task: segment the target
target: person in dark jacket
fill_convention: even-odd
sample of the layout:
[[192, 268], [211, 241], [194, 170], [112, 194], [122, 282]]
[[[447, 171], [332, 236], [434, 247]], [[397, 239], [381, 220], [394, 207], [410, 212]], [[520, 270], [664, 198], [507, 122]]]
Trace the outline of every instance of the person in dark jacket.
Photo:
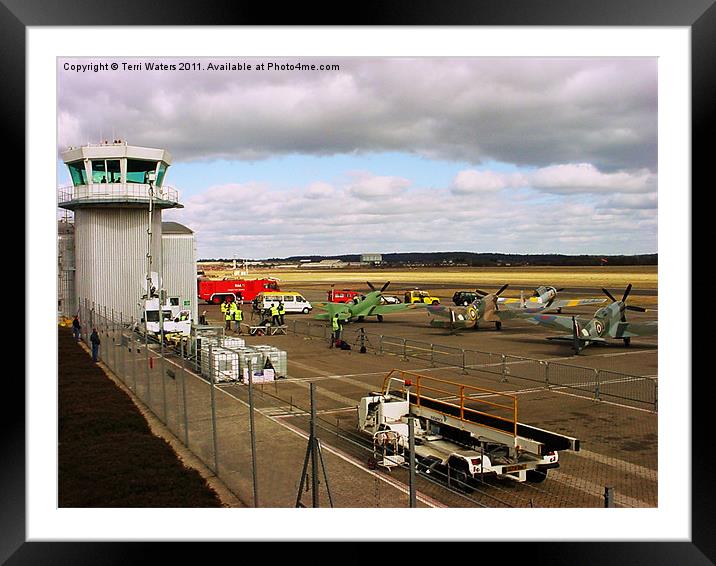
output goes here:
[[79, 341], [81, 337], [81, 325], [79, 321], [78, 316], [75, 316], [72, 323], [73, 334], [75, 338], [76, 341]]
[[99, 347], [101, 343], [101, 341], [96, 329], [94, 327], [90, 336], [90, 340], [92, 349], [92, 358], [94, 362], [98, 362]]

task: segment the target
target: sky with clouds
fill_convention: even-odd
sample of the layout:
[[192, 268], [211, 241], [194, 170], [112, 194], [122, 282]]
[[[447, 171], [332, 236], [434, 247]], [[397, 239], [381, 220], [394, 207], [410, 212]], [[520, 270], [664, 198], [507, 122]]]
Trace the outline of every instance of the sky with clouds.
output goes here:
[[[59, 154], [67, 148], [119, 137], [132, 145], [166, 148], [174, 159], [164, 182], [178, 189], [184, 208], [164, 212], [164, 219], [180, 222], [195, 231], [198, 258], [265, 258], [291, 255], [439, 251], [588, 254], [657, 253], [657, 60], [653, 58], [394, 58], [372, 57], [316, 58], [210, 58], [120, 59], [141, 66], [136, 70], [77, 70], [73, 67], [116, 59], [59, 58], [58, 63], [58, 185], [69, 185], [69, 176]], [[281, 65], [334, 65], [331, 70], [266, 69], [271, 62]], [[191, 70], [146, 70], [144, 63], [178, 64], [188, 62]], [[208, 64], [251, 64], [252, 70], [208, 70]]]

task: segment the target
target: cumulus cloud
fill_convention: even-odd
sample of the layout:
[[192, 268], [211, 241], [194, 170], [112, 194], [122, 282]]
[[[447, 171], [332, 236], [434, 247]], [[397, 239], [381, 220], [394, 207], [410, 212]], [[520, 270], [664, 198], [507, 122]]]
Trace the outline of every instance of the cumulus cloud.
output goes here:
[[[164, 216], [194, 228], [200, 257], [271, 257], [305, 253], [321, 254], [434, 250], [499, 251], [521, 253], [639, 253], [656, 249], [657, 122], [657, 63], [655, 58], [302, 58], [300, 63], [339, 63], [339, 72], [214, 73], [203, 71], [131, 74], [131, 81], [114, 79], [105, 73], [66, 73], [58, 60], [58, 150], [119, 136], [134, 145], [165, 148], [183, 165], [218, 159], [249, 162], [285, 156], [401, 155], [419, 160], [424, 173], [424, 161], [441, 159], [442, 173], [429, 178], [384, 161], [372, 171], [336, 173], [337, 168], [321, 171], [289, 190], [281, 190], [292, 183], [258, 175], [231, 176], [210, 187], [193, 187], [184, 209], [166, 211]], [[506, 163], [514, 173], [488, 168], [486, 162]], [[187, 61], [206, 64], [205, 57]], [[244, 62], [255, 63], [266, 59], [250, 58]], [[445, 163], [456, 164], [447, 173]]]
[[348, 192], [352, 195], [360, 199], [369, 200], [393, 198], [403, 192], [403, 190], [410, 186], [411, 182], [407, 179], [401, 177], [389, 176], [371, 176], [363, 175], [358, 179], [348, 188]]
[[[476, 199], [467, 199], [450, 188], [417, 188], [410, 179], [379, 176], [364, 172], [360, 180], [351, 172], [346, 174], [345, 182], [332, 185], [319, 181], [287, 193], [261, 183], [230, 184], [214, 187], [187, 200], [185, 209], [165, 211], [165, 218], [184, 223], [196, 232], [198, 255], [202, 257], [240, 257], [263, 258], [307, 254], [331, 254], [403, 251], [434, 251], [457, 250], [481, 252], [542, 253], [646, 253], [654, 251], [657, 220], [657, 210], [646, 206], [657, 198], [648, 194], [619, 193], [604, 199], [600, 194], [588, 199], [582, 194], [546, 194], [530, 189], [522, 191], [519, 198], [513, 198], [515, 190], [484, 192]], [[360, 181], [381, 197], [369, 198], [353, 190]], [[314, 194], [331, 190], [331, 198], [317, 199]], [[400, 191], [388, 194], [381, 190], [396, 184]]]
[[[586, 163], [553, 165], [521, 173], [505, 173], [488, 170], [462, 170], [454, 178], [451, 189], [454, 194], [488, 193], [509, 188], [532, 188], [542, 192], [558, 194], [593, 193], [644, 193], [656, 191], [657, 176], [644, 169], [633, 172], [620, 171], [611, 173], [600, 172], [594, 165]], [[630, 202], [638, 202], [638, 198]]]
[[324, 199], [332, 197], [336, 192], [332, 185], [320, 181], [316, 181], [318, 182], [311, 183], [307, 188], [305, 192], [305, 197], [309, 199]]
[[[132, 74], [132, 83], [99, 73], [71, 73], [62, 69], [63, 62], [83, 63], [82, 58], [63, 59], [58, 62], [59, 149], [99, 140], [100, 136], [117, 136], [137, 145], [167, 147], [178, 160], [232, 159], [253, 160], [281, 154], [334, 155], [349, 152], [402, 151], [430, 157], [478, 164], [488, 159], [540, 168], [555, 163], [590, 162], [601, 170], [657, 169], [657, 66], [655, 58], [350, 58], [302, 58], [301, 63], [339, 63], [339, 72], [214, 73], [200, 71]], [[205, 57], [188, 61], [207, 64]], [[246, 62], [264, 61], [254, 57]]]
[[497, 191], [510, 187], [516, 188], [527, 186], [527, 179], [521, 174], [508, 174], [496, 172], [488, 170], [483, 171], [473, 170], [463, 170], [458, 173], [454, 179], [452, 189], [455, 194], [482, 193]]
[[630, 211], [638, 209], [656, 209], [658, 205], [658, 196], [656, 192], [644, 194], [617, 194], [610, 197], [601, 202], [599, 207], [603, 209], [620, 209]]
[[550, 192], [599, 192], [603, 191], [636, 192], [643, 192], [655, 189], [656, 176], [647, 170], [641, 170], [634, 173], [621, 172], [605, 173], [598, 170], [594, 165], [587, 163], [556, 165], [539, 169], [529, 175], [530, 184], [535, 188]]

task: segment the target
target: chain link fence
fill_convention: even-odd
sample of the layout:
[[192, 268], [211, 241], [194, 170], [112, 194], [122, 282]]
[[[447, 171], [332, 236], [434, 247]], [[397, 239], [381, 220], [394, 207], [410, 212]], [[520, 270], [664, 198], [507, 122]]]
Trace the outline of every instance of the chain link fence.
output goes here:
[[[257, 507], [280, 508], [320, 506], [355, 507], [407, 507], [409, 503], [407, 492], [376, 473], [366, 473], [357, 488], [355, 461], [364, 465], [372, 455], [372, 448], [357, 434], [355, 407], [345, 412], [347, 399], [317, 386], [313, 425], [317, 434], [311, 441], [311, 401], [308, 382], [283, 382], [287, 391], [278, 396], [278, 382], [274, 379], [261, 382], [259, 376], [266, 356], [252, 357], [239, 346], [218, 347], [219, 343], [235, 343], [237, 338], [226, 338], [222, 327], [202, 327], [191, 337], [170, 346], [141, 333], [141, 322], [81, 300], [79, 310], [82, 327], [81, 339], [89, 346], [92, 329], [96, 328], [101, 340], [98, 357], [142, 403], [246, 505]], [[240, 358], [249, 364], [238, 376], [230, 371], [233, 360]], [[318, 436], [330, 447], [342, 447], [348, 456], [325, 447]], [[279, 368], [281, 360], [275, 357], [274, 367]]]
[[[241, 345], [239, 339], [225, 337], [223, 327], [197, 326], [190, 337], [169, 345], [142, 334], [143, 323], [86, 302], [80, 302], [83, 340], [89, 345], [92, 328], [97, 328], [101, 338], [100, 360], [194, 454], [246, 505], [256, 507], [283, 508], [308, 506], [374, 508], [424, 507], [445, 505], [452, 507], [561, 507], [575, 505], [565, 482], [576, 484], [582, 480], [560, 478], [551, 491], [526, 485], [520, 490], [495, 484], [467, 489], [447, 470], [445, 478], [417, 473], [419, 497], [413, 502], [407, 490], [409, 471], [401, 466], [387, 474], [370, 468], [375, 462], [374, 447], [358, 432], [356, 401], [327, 386], [319, 387], [314, 379], [281, 379], [283, 359], [266, 349], [260, 356]], [[647, 387], [650, 380], [607, 371], [451, 347], [364, 332], [363, 328], [350, 328], [344, 338], [376, 354], [424, 361], [432, 365], [488, 376], [497, 381], [520, 379], [548, 388], [561, 387], [590, 398], [615, 400], [627, 404], [640, 403], [656, 410], [656, 389]], [[331, 333], [326, 324], [295, 320], [289, 323], [290, 333], [328, 340]], [[602, 506], [594, 485], [588, 485], [581, 506]], [[277, 379], [262, 380], [260, 371], [270, 355]], [[641, 506], [641, 499], [617, 498], [618, 506]]]
[[[437, 366], [459, 368], [463, 373], [478, 372], [482, 375], [492, 375], [497, 380], [502, 382], [516, 379], [537, 383], [547, 388], [563, 388], [573, 394], [600, 400], [607, 400], [654, 411], [658, 411], [658, 382], [653, 378], [631, 375], [606, 369], [582, 367], [572, 362], [567, 363], [541, 360], [511, 355], [456, 348], [422, 341], [369, 333], [360, 327], [344, 329], [342, 339], [379, 355], [394, 355], [406, 359], [419, 359]], [[302, 320], [294, 320], [289, 323], [289, 331], [295, 334], [316, 338], [330, 339], [330, 331], [325, 323]]]

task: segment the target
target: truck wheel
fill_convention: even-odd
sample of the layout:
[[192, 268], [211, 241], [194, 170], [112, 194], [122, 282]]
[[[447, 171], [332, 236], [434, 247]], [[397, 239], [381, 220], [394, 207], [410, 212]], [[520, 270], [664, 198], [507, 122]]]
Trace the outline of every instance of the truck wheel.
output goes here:
[[528, 482], [535, 483], [542, 483], [547, 477], [547, 470], [527, 470], [526, 474], [526, 478]]
[[219, 296], [214, 296], [211, 301], [214, 304], [219, 304], [221, 301], [221, 297]]
[[467, 471], [467, 465], [461, 463], [453, 464], [448, 462], [448, 471], [450, 484], [452, 488], [465, 493], [471, 493], [473, 490], [468, 484], [471, 477]]

